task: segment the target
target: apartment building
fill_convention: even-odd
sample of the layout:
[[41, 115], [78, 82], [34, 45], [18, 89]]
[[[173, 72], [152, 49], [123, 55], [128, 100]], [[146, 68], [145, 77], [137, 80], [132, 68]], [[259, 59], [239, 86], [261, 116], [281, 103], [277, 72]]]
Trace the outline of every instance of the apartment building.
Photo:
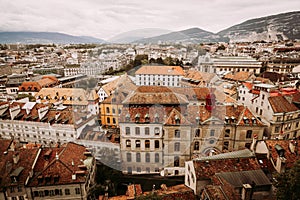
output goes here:
[[179, 87], [181, 86], [180, 81], [183, 77], [184, 73], [183, 69], [179, 66], [142, 66], [142, 67], [138, 69], [135, 73], [136, 85], [141, 86], [145, 85], [146, 86], [154, 85], [161, 86], [175, 87]]
[[44, 147], [39, 143], [23, 145], [16, 140], [5, 140], [1, 139], [1, 144], [3, 144], [1, 148], [1, 160], [0, 165], [2, 172], [0, 176], [1, 180], [0, 195], [1, 199], [15, 200], [52, 199], [71, 199], [86, 200], [91, 187], [95, 182], [95, 160], [90, 152], [83, 146], [71, 142], [60, 146]]
[[239, 71], [251, 72], [255, 74], [259, 74], [262, 66], [262, 62], [258, 61], [255, 59], [251, 57], [247, 56], [212, 56], [208, 54], [204, 55], [206, 56], [200, 57], [199, 56], [198, 65], [198, 70], [202, 72], [214, 73], [221, 74], [228, 72], [241, 72]]
[[[170, 88], [159, 86], [141, 86], [124, 100], [122, 111], [119, 122], [120, 130], [120, 145], [123, 168], [123, 172], [132, 173], [159, 173], [164, 176], [184, 174], [184, 162], [193, 158], [217, 154], [228, 151], [250, 148], [253, 137], [262, 139], [265, 126], [248, 108], [242, 105], [229, 105], [217, 104], [215, 95], [209, 90], [202, 88], [186, 88], [184, 93], [181, 89], [170, 90]], [[199, 99], [199, 103], [195, 103], [195, 99]], [[192, 91], [197, 91], [198, 96]], [[204, 93], [207, 93], [204, 98]], [[203, 94], [200, 95], [201, 90]]]
[[95, 124], [96, 116], [89, 112], [73, 110], [62, 105], [53, 106], [53, 104], [44, 104], [33, 102], [28, 102], [24, 103], [16, 102], [11, 103], [7, 102], [0, 102], [0, 124], [1, 130], [0, 134], [2, 138], [18, 138], [22, 141], [27, 142], [34, 142], [46, 144], [61, 142], [75, 141], [82, 133], [85, 127]]
[[299, 127], [300, 119], [300, 111], [298, 106], [299, 98], [299, 93], [296, 89], [290, 88], [282, 88], [280, 89], [273, 85], [259, 83], [255, 84], [247, 82], [238, 87], [238, 102], [248, 107], [253, 113], [264, 121], [268, 126], [266, 130], [267, 135], [266, 136], [272, 139], [279, 138], [291, 139], [300, 135], [300, 125]]
[[[123, 102], [123, 107], [119, 122], [120, 130], [120, 146], [123, 169], [122, 171], [126, 173], [160, 173], [163, 169], [165, 164], [173, 167], [175, 162], [175, 167], [179, 167], [180, 159], [184, 160], [185, 152], [186, 150], [181, 143], [185, 142], [184, 136], [188, 136], [187, 131], [181, 133], [182, 141], [178, 140], [178, 134], [180, 134], [180, 127], [175, 129], [170, 127], [168, 130], [163, 129], [167, 119], [171, 118], [171, 122], [176, 115], [176, 123], [178, 124], [179, 110], [184, 109], [188, 102], [184, 95], [176, 94], [166, 87], [143, 87], [142, 89], [128, 96]], [[176, 156], [172, 155], [172, 162], [168, 163], [164, 162], [171, 156], [172, 152], [176, 151]], [[177, 134], [176, 138], [178, 141], [174, 143], [172, 139], [174, 136], [174, 130]], [[166, 135], [171, 135], [168, 142], [163, 142]], [[170, 150], [171, 151], [166, 150], [168, 145]]]

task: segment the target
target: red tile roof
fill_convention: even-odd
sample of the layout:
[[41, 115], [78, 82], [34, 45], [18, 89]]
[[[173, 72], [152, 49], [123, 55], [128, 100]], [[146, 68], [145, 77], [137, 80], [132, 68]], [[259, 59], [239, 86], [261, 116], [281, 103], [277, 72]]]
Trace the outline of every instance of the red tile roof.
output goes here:
[[[35, 176], [30, 180], [30, 186], [41, 186], [51, 184], [49, 185], [54, 185], [78, 183], [84, 183], [86, 180], [86, 175], [89, 173], [86, 168], [80, 167], [85, 164], [83, 161], [89, 157], [84, 153], [88, 150], [83, 146], [70, 142], [60, 147], [53, 147], [43, 148], [38, 158], [35, 166], [34, 171]], [[75, 180], [71, 177], [76, 175]], [[50, 177], [48, 182], [47, 177]]]
[[294, 104], [289, 102], [285, 97], [281, 96], [273, 96], [268, 98], [270, 104], [274, 112], [275, 113], [290, 112], [297, 111], [298, 109]]
[[[286, 159], [286, 166], [287, 168], [291, 168], [298, 159], [299, 159], [300, 145], [299, 141], [283, 140], [265, 140], [266, 144], [270, 152], [274, 162], [276, 162], [277, 159], [279, 155], [275, 147], [275, 145], [280, 145], [280, 147], [282, 147], [284, 151], [284, 156]], [[292, 153], [289, 148], [289, 146], [290, 142], [294, 142], [295, 146], [295, 150], [298, 152], [298, 156], [296, 153]]]
[[183, 69], [179, 66], [142, 66], [142, 67], [138, 69], [135, 73], [136, 75], [139, 74], [159, 75], [171, 75], [175, 76], [175, 75], [179, 76], [183, 76], [184, 74], [184, 73]]

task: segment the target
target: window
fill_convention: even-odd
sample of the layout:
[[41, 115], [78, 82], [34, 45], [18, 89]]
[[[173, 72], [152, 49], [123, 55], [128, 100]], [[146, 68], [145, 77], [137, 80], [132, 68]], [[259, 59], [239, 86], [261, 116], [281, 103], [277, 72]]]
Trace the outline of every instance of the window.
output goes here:
[[179, 161], [179, 157], [177, 156], [175, 156], [174, 159], [174, 167], [179, 167], [180, 163]]
[[155, 140], [155, 148], [158, 149], [160, 145], [159, 144], [159, 140]]
[[276, 126], [275, 129], [275, 133], [278, 133], [280, 130], [280, 126]]
[[130, 135], [130, 127], [126, 127], [125, 130], [126, 135]]
[[109, 107], [106, 107], [106, 113], [110, 113], [110, 111]]
[[251, 143], [246, 143], [245, 146], [246, 148], [250, 149], [251, 145]]
[[247, 138], [252, 138], [252, 130], [247, 130], [246, 137]]
[[180, 130], [175, 130], [175, 138], [180, 138]]
[[17, 200], [17, 197], [12, 197], [12, 200]]
[[227, 141], [223, 143], [223, 148], [224, 150], [228, 150], [229, 142]]
[[145, 148], [150, 148], [150, 140], [145, 140]]
[[126, 140], [126, 147], [131, 147], [131, 141], [130, 140]]
[[137, 172], [141, 172], [141, 167], [137, 167]]
[[145, 161], [148, 162], [150, 162], [150, 154], [148, 153], [146, 153], [145, 157]]
[[160, 131], [159, 127], [155, 127], [154, 131], [155, 135], [159, 135], [160, 133]]
[[114, 107], [112, 110], [113, 115], [114, 114], [116, 113]]
[[110, 119], [111, 118], [107, 117], [107, 123], [110, 124]]
[[127, 170], [128, 174], [132, 174], [132, 167], [128, 167]]
[[113, 124], [116, 124], [116, 120], [117, 119], [113, 118]]
[[149, 135], [150, 133], [149, 127], [145, 127], [145, 135]]
[[199, 150], [199, 142], [197, 140], [194, 144], [194, 150]]
[[196, 129], [195, 132], [195, 137], [200, 137], [200, 129]]
[[227, 137], [230, 137], [230, 129], [226, 129], [225, 131], [225, 135], [223, 136]]
[[25, 200], [24, 196], [19, 196], [19, 200]]
[[155, 162], [158, 163], [159, 161], [159, 154], [157, 153], [155, 153]]
[[65, 189], [65, 195], [70, 195], [70, 190], [69, 189]]
[[174, 151], [180, 151], [180, 143], [179, 142], [175, 142], [174, 145]]
[[141, 154], [140, 153], [136, 153], [136, 162], [141, 162]]
[[150, 168], [148, 167], [146, 167], [146, 172], [149, 173], [150, 173]]
[[135, 129], [135, 133], [136, 135], [140, 135], [140, 127], [136, 127]]
[[127, 162], [131, 162], [131, 153], [128, 153], [126, 154]]
[[215, 136], [215, 130], [213, 129], [211, 130], [210, 131], [210, 135], [211, 137]]
[[136, 148], [140, 148], [141, 147], [141, 143], [140, 140], [136, 140], [135, 144], [136, 142]]

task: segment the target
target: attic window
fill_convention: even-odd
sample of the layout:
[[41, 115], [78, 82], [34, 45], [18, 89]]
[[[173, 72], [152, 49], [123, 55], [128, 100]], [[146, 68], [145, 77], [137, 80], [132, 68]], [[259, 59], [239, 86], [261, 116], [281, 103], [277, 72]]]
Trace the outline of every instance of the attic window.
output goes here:
[[155, 115], [155, 123], [158, 123], [159, 121], [159, 117], [157, 113]]
[[180, 119], [176, 114], [175, 116], [175, 122], [176, 124], [180, 124]]
[[57, 183], [59, 180], [59, 175], [54, 175], [53, 177], [54, 183]]
[[43, 180], [43, 176], [41, 175], [37, 177], [38, 181], [38, 184], [42, 184]]
[[243, 118], [245, 124], [249, 124], [249, 119], [246, 117]]
[[147, 122], [151, 121], [150, 120], [149, 114], [146, 114], [145, 117], [145, 121]]
[[130, 115], [128, 113], [125, 117], [126, 122], [129, 122], [130, 120]]
[[46, 175], [45, 178], [45, 183], [48, 184], [50, 183], [51, 179], [51, 175]]
[[199, 124], [200, 122], [200, 117], [196, 117], [196, 123]]
[[229, 122], [229, 117], [225, 116], [225, 123], [228, 124]]
[[258, 123], [257, 122], [256, 118], [252, 117], [252, 123], [254, 124]]
[[135, 122], [138, 123], [140, 119], [140, 114], [137, 113], [135, 116]]
[[236, 119], [233, 115], [231, 118], [231, 122], [234, 123], [236, 122]]

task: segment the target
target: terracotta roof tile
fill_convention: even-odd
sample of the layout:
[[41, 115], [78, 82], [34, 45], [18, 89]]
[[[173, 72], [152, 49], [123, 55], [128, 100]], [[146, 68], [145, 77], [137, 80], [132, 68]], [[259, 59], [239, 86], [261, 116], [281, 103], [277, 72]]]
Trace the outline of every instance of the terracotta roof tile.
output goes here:
[[184, 73], [183, 69], [179, 66], [142, 66], [142, 67], [138, 69], [135, 73], [136, 74], [144, 74], [161, 75], [172, 75], [183, 76], [184, 74]]
[[300, 149], [300, 145], [299, 141], [283, 140], [265, 140], [267, 146], [270, 152], [274, 162], [276, 162], [277, 159], [279, 155], [275, 147], [275, 145], [280, 145], [280, 147], [282, 147], [284, 151], [284, 156], [286, 159], [286, 166], [287, 168], [291, 168], [294, 164], [299, 158], [299, 157], [296, 153], [292, 153], [289, 148], [290, 142], [294, 142], [295, 146], [295, 150], [298, 152], [299, 155]]
[[272, 108], [275, 113], [290, 112], [297, 111], [298, 109], [294, 104], [289, 102], [285, 97], [281, 96], [273, 96], [268, 98], [270, 104]]

